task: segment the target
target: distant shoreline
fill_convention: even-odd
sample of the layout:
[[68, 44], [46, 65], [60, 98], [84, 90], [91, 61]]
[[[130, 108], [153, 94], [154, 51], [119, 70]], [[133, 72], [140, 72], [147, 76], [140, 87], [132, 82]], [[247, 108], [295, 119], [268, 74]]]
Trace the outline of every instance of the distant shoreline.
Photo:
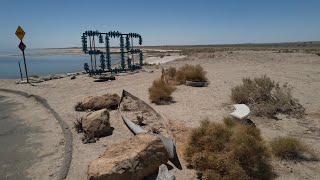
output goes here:
[[[191, 49], [211, 49], [215, 51], [222, 51], [229, 50], [233, 51], [252, 50], [263, 50], [267, 51], [280, 50], [297, 50], [318, 51], [320, 48], [320, 41], [310, 41], [306, 42], [296, 42], [274, 43], [258, 43], [236, 44], [227, 44], [205, 45], [172, 45], [150, 46], [137, 46], [145, 52], [154, 52], [177, 51], [187, 51]], [[71, 55], [84, 54], [81, 47], [65, 47], [61, 48], [35, 48], [31, 50], [62, 50], [61, 52], [57, 52], [33, 53], [28, 54], [28, 52], [26, 49], [26, 56], [40, 56], [63, 55]], [[21, 53], [12, 54], [4, 53], [5, 54], [0, 54], [0, 56], [21, 56]], [[121, 48], [117, 47], [111, 47], [111, 52], [119, 52]], [[104, 51], [104, 47], [95, 47], [103, 51]]]

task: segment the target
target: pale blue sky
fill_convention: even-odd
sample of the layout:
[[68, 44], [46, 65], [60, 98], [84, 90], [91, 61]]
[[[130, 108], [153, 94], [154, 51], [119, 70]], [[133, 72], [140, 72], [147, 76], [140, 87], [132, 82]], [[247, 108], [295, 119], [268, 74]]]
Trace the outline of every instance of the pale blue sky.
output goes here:
[[0, 11], [0, 49], [9, 49], [16, 48], [19, 42], [14, 33], [19, 24], [27, 32], [24, 40], [28, 48], [62, 47], [81, 46], [81, 34], [86, 30], [98, 30], [102, 32], [113, 30], [124, 32], [136, 32], [141, 34], [145, 45], [169, 45], [202, 44], [247, 43], [259, 43], [320, 40], [320, 0], [201, 0], [196, 1], [178, 0], [139, 0], [131, 1], [127, 0], [117, 1], [97, 0], [93, 1], [71, 0], [5, 0], [1, 2]]

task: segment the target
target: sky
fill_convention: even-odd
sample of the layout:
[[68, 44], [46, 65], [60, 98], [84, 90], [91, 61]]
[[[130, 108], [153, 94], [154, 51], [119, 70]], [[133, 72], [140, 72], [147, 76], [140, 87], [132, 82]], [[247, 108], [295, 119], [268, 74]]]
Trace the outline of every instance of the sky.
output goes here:
[[26, 33], [24, 41], [28, 48], [77, 47], [81, 47], [81, 34], [87, 30], [97, 30], [101, 32], [118, 31], [124, 33], [135, 32], [141, 34], [143, 38], [143, 45], [188, 45], [211, 44], [258, 43], [309, 41], [320, 41], [320, 0], [197, 0], [134, 0], [123, 0], [119, 1], [111, 0], [38, 0], [2, 0], [0, 7], [0, 49], [9, 49], [16, 48], [20, 40], [14, 35], [19, 24]]

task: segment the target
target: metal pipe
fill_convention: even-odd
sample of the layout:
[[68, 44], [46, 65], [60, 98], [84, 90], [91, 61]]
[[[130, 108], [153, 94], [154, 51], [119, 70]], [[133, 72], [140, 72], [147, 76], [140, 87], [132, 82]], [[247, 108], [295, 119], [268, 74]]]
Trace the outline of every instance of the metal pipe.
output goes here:
[[[97, 70], [96, 61], [96, 55], [95, 53], [94, 58], [95, 70]], [[96, 51], [95, 46], [95, 40], [93, 35], [93, 43], [94, 51]]]
[[[92, 59], [92, 55], [90, 53], [91, 65], [91, 69], [93, 72], [93, 64]], [[89, 36], [90, 46], [90, 51], [92, 51], [91, 38], [90, 34]]]
[[133, 48], [133, 38], [131, 36], [131, 48], [132, 52], [131, 50], [132, 58], [132, 63], [134, 66], [134, 61]]
[[20, 73], [21, 80], [23, 81], [22, 71], [21, 70], [20, 61], [18, 61], [18, 62]]
[[25, 69], [26, 77], [27, 79], [27, 83], [29, 83], [29, 81], [27, 69], [26, 63], [24, 50], [21, 52], [23, 52], [23, 56]]

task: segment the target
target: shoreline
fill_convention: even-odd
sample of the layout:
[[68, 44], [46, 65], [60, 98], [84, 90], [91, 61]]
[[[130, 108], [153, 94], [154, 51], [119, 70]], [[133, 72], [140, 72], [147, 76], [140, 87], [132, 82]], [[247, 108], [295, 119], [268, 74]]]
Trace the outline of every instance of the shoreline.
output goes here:
[[[146, 57], [143, 62], [151, 65], [155, 65], [162, 64], [172, 61], [184, 58], [187, 56], [181, 56], [177, 54], [175, 54], [168, 56], [168, 55], [163, 57], [153, 56], [147, 57], [147, 54]], [[85, 74], [84, 71], [85, 70], [77, 70], [79, 71], [75, 71], [71, 72], [72, 71], [61, 73], [53, 73], [44, 75], [36, 74], [32, 74], [37, 76], [36, 79], [38, 80], [42, 78], [46, 78], [54, 76], [59, 76], [61, 77], [56, 79], [58, 79], [67, 77], [73, 75]], [[14, 80], [19, 81], [21, 80], [20, 76], [16, 76], [18, 77], [8, 78], [1, 78], [0, 76], [0, 81], [1, 79], [8, 80]], [[113, 64], [112, 65], [113, 68], [116, 67], [120, 66], [120, 63], [117, 62]], [[26, 80], [25, 75], [24, 73], [23, 75], [23, 79]], [[32, 78], [29, 73], [29, 79], [30, 77]], [[137, 61], [138, 60], [134, 61], [137, 62]], [[137, 57], [136, 58], [137, 60]], [[68, 75], [69, 74], [71, 75]]]

